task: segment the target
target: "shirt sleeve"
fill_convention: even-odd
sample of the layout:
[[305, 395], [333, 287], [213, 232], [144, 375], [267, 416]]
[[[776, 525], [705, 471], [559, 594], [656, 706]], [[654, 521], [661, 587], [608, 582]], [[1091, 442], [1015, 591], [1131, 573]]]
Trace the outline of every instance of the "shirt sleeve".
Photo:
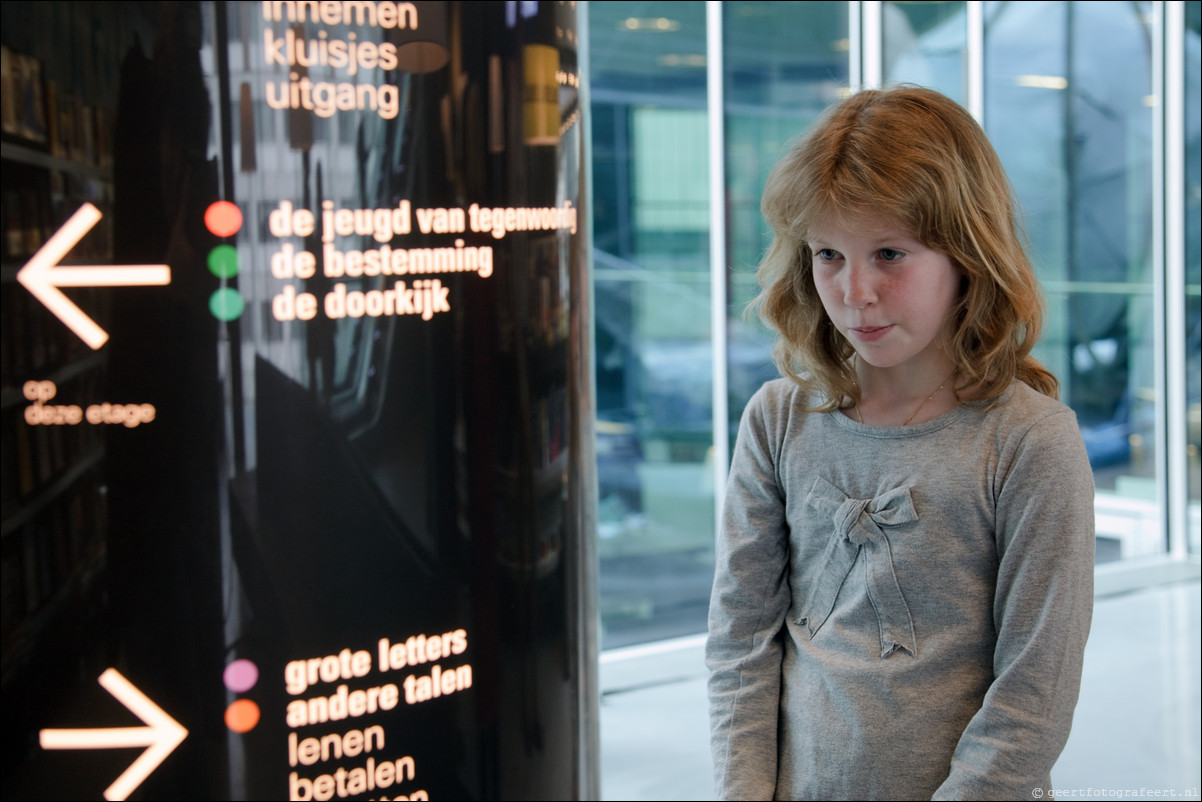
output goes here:
[[781, 630], [791, 599], [787, 580], [788, 530], [775, 452], [780, 442], [766, 421], [763, 390], [749, 404], [742, 419], [731, 465], [717, 547], [715, 579], [711, 599], [706, 659], [710, 674], [708, 683], [712, 754], [718, 799], [773, 799], [777, 775], [777, 733], [782, 655]]
[[1092, 618], [1094, 557], [1094, 490], [1091, 468], [1072, 412], [1066, 409], [1042, 418], [1004, 445], [995, 482], [998, 571], [993, 610], [996, 639], [993, 681], [980, 708], [963, 732], [953, 756], [949, 775], [933, 799], [1031, 799], [1034, 788], [1044, 788], [1066, 742], [1079, 692], [1084, 650]]

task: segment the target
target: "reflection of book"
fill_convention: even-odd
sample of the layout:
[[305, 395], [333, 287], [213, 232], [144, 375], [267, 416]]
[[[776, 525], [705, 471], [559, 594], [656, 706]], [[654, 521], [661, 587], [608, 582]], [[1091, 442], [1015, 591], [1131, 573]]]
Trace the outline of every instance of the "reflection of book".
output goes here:
[[45, 104], [46, 140], [49, 152], [54, 155], [59, 156], [63, 155], [59, 148], [59, 141], [58, 126], [59, 120], [57, 110], [57, 84], [51, 80], [46, 80], [44, 87], [44, 100]]
[[19, 127], [17, 107], [16, 84], [13, 69], [13, 60], [15, 56], [7, 46], [0, 46], [0, 130], [6, 133], [15, 135], [19, 133]]
[[10, 362], [9, 366], [10, 376], [14, 383], [26, 380], [29, 371], [28, 358], [28, 338], [26, 326], [29, 297], [26, 293], [6, 290], [3, 294], [4, 311], [7, 325], [3, 333]]
[[114, 125], [112, 116], [106, 108], [96, 108], [95, 114], [97, 164], [104, 169], [111, 169], [113, 165], [113, 148], [112, 133]]
[[71, 143], [71, 158], [77, 161], [85, 161], [87, 156], [86, 136], [87, 122], [86, 118], [87, 110], [86, 106], [78, 95], [73, 95], [71, 107], [72, 126]]
[[95, 120], [94, 107], [86, 103], [81, 105], [78, 120], [80, 124], [80, 134], [81, 160], [89, 165], [98, 163], [95, 145]]
[[58, 147], [62, 156], [69, 159], [77, 159], [79, 155], [77, 142], [76, 119], [78, 98], [73, 92], [64, 92], [58, 103]]
[[4, 189], [3, 203], [4, 215], [4, 255], [6, 259], [15, 259], [25, 255], [25, 239], [21, 219], [22, 207], [19, 193], [14, 189]]
[[46, 121], [41, 76], [41, 64], [36, 58], [17, 54], [14, 61], [16, 83], [19, 118], [19, 134], [27, 139], [37, 143], [44, 143], [46, 138]]

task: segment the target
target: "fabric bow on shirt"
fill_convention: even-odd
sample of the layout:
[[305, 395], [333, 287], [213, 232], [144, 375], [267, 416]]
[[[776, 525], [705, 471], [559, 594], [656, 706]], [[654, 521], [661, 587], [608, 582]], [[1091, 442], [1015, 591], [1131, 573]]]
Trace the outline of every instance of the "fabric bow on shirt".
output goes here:
[[824, 552], [810, 593], [802, 609], [803, 616], [798, 623], [805, 624], [812, 639], [832, 612], [839, 591], [863, 549], [865, 555], [867, 592], [878, 621], [880, 632], [881, 657], [887, 657], [899, 647], [917, 657], [917, 648], [912, 619], [895, 574], [887, 528], [918, 520], [908, 487], [899, 487], [868, 500], [850, 498], [829, 481], [818, 476], [806, 500], [806, 505], [832, 518], [834, 532]]

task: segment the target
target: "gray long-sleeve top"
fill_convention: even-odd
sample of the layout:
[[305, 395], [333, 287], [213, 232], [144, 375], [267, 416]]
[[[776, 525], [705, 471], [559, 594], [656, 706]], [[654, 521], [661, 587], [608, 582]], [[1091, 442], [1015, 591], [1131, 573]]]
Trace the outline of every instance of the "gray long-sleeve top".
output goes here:
[[806, 413], [806, 392], [789, 380], [766, 383], [744, 410], [725, 500], [707, 642], [712, 751], [720, 799], [1033, 799], [1033, 788], [1049, 789], [1050, 771], [1069, 735], [1093, 604], [1094, 511], [1092, 474], [1072, 410], [1015, 382], [995, 405], [968, 402], [927, 423], [906, 427], [866, 427], [839, 413]]

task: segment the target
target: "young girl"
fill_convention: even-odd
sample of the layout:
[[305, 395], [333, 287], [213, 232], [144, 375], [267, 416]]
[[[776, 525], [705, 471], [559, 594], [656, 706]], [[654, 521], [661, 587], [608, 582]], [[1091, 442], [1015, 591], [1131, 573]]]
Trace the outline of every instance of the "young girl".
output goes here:
[[1017, 235], [1009, 181], [983, 131], [963, 108], [934, 91], [905, 87], [858, 93], [832, 108], [772, 171], [761, 206], [776, 236], [760, 270], [759, 313], [780, 334], [775, 358], [785, 377], [765, 384], [745, 409], [733, 460], [720, 537], [707, 643], [712, 749], [720, 799], [1036, 799], [1050, 788], [1050, 771], [1069, 735], [1092, 610], [1094, 527], [1092, 474], [1072, 410], [1055, 400], [1058, 381], [1029, 355], [1042, 324], [1038, 285]]

